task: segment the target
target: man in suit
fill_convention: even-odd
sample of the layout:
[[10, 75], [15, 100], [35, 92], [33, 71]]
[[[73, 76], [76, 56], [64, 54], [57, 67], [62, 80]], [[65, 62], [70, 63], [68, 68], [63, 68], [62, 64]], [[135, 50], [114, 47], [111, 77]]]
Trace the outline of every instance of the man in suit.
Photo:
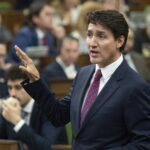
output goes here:
[[143, 55], [138, 53], [137, 52], [133, 50], [134, 40], [134, 31], [130, 28], [129, 30], [128, 37], [124, 52], [123, 52], [125, 56], [125, 58], [127, 62], [130, 67], [141, 75], [146, 81], [150, 82], [150, 73], [146, 65]]
[[[20, 84], [20, 82], [27, 78], [27, 76], [23, 73], [19, 71], [18, 66], [12, 66], [8, 71], [6, 75], [7, 84], [10, 97], [7, 100], [3, 101], [2, 108], [3, 108], [2, 115], [1, 117], [0, 115], [0, 139], [8, 139], [20, 141], [23, 143], [19, 145], [21, 146], [21, 150], [49, 150], [51, 149], [51, 145], [60, 142], [66, 142], [64, 141], [58, 141], [62, 139], [62, 137], [58, 137], [63, 135], [63, 128], [55, 128], [48, 120], [39, 109], [37, 105], [38, 104], [35, 104], [33, 99], [27, 94]], [[19, 122], [15, 121], [19, 119]]]
[[73, 135], [73, 150], [139, 150], [143, 149], [148, 150], [150, 149], [150, 104], [150, 86], [133, 70], [128, 66], [122, 55], [126, 43], [128, 32], [128, 26], [122, 14], [114, 10], [105, 10], [101, 11], [95, 11], [88, 14], [87, 44], [88, 44], [90, 60], [93, 64], [80, 69], [75, 79], [69, 94], [60, 101], [56, 99], [52, 91], [49, 91], [47, 87], [43, 83], [40, 78], [40, 76], [32, 61], [19, 47], [15, 46], [17, 55], [22, 61], [24, 65], [19, 67], [23, 71], [28, 75], [29, 79], [23, 82], [22, 84], [25, 89], [36, 101], [40, 107], [47, 115], [54, 125], [60, 126], [65, 124], [71, 120]]
[[29, 9], [29, 13], [27, 17], [27, 22], [25, 26], [20, 29], [20, 30], [12, 41], [11, 48], [9, 55], [9, 59], [14, 62], [18, 63], [20, 62], [15, 53], [13, 45], [16, 44], [17, 44], [23, 48], [25, 52], [31, 47], [36, 49], [38, 49], [39, 47], [42, 51], [43, 48], [40, 48], [40, 47], [40, 46], [44, 46], [44, 48], [48, 50], [48, 54], [54, 55], [54, 56], [56, 55], [58, 51], [57, 52], [56, 46], [55, 39], [51, 32], [52, 30], [52, 21], [54, 10], [52, 6], [45, 2], [36, 2], [32, 4]]
[[146, 48], [149, 48], [150, 46], [150, 18], [148, 14], [146, 17], [145, 24], [145, 28], [139, 29], [136, 30], [135, 37], [134, 42], [135, 40], [134, 45], [134, 50], [139, 53], [141, 54], [145, 51], [142, 51]]
[[78, 58], [79, 58], [80, 53], [79, 48], [79, 43], [78, 39], [72, 36], [67, 36], [63, 38], [60, 45], [60, 49], [59, 54], [56, 58], [56, 60], [44, 68], [42, 75], [43, 79], [48, 82], [48, 81], [53, 80], [60, 79], [74, 79], [75, 75], [76, 77], [77, 70], [77, 66], [74, 64], [76, 63]]
[[0, 42], [0, 98], [4, 98], [4, 97], [8, 96], [8, 92], [7, 87], [5, 80], [5, 74], [7, 70], [11, 67], [11, 64], [6, 61], [7, 53], [7, 48], [6, 43], [2, 42]]

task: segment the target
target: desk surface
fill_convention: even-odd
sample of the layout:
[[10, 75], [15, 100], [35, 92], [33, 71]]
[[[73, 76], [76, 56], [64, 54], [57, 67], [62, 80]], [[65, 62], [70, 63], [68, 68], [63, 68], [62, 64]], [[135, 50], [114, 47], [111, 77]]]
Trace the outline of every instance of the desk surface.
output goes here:
[[18, 143], [17, 141], [11, 140], [0, 140], [0, 150], [19, 150]]

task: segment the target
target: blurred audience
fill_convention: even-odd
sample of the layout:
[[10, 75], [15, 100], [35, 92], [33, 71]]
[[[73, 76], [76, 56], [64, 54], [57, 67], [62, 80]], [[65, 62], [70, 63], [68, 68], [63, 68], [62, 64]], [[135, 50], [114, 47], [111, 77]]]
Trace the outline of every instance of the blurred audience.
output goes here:
[[121, 12], [124, 12], [126, 7], [124, 1], [125, 0], [102, 0], [103, 5], [103, 9], [108, 10], [109, 9], [113, 10], [117, 10]]
[[4, 98], [4, 97], [8, 96], [8, 92], [5, 80], [5, 74], [7, 70], [11, 67], [11, 64], [6, 61], [7, 51], [7, 47], [5, 43], [1, 42], [0, 43], [0, 98]]
[[2, 15], [0, 13], [0, 42], [10, 43], [8, 42], [10, 42], [12, 38], [12, 34], [11, 33], [7, 28], [7, 27], [3, 25], [2, 19]]
[[77, 18], [79, 14], [80, 8], [80, 1], [78, 0], [54, 0], [52, 3], [52, 5], [56, 8], [55, 19], [54, 18], [55, 23], [63, 25], [65, 28], [68, 35], [72, 29], [73, 26], [76, 22]]
[[79, 47], [79, 40], [72, 36], [67, 36], [65, 37], [64, 37], [61, 43], [60, 48], [59, 54], [56, 58], [56, 60], [47, 66], [45, 68], [43, 71], [42, 76], [44, 80], [48, 82], [49, 80], [62, 79], [73, 79], [75, 76], [77, 72], [78, 68], [75, 64], [77, 60], [78, 59], [80, 54]]
[[86, 34], [87, 24], [86, 19], [87, 13], [91, 11], [98, 10], [102, 9], [102, 7], [101, 3], [90, 1], [88, 1], [81, 5], [81, 7], [76, 23], [74, 27], [74, 29], [71, 33], [71, 35], [72, 35], [79, 39], [80, 45], [80, 49], [81, 53], [88, 53], [88, 49], [86, 41]]
[[[12, 44], [10, 54], [10, 58], [17, 63], [20, 62], [16, 56], [14, 48], [14, 45], [18, 45], [19, 46], [25, 51], [30, 50], [28, 49], [34, 48], [41, 49], [41, 50], [46, 48], [48, 51], [50, 55], [56, 55], [57, 53], [56, 45], [55, 41], [55, 37], [53, 36], [51, 32], [53, 25], [53, 14], [54, 10], [52, 6], [49, 5], [49, 3], [38, 2], [32, 4], [29, 9], [29, 13], [27, 17], [27, 25], [20, 29], [20, 30], [16, 36], [12, 41]], [[40, 46], [44, 46], [44, 48], [40, 48]]]
[[147, 67], [144, 59], [143, 55], [136, 52], [136, 50], [135, 52], [133, 48], [134, 44], [134, 32], [130, 27], [129, 31], [128, 38], [124, 52], [125, 56], [125, 58], [127, 62], [130, 67], [141, 75], [144, 79], [150, 83], [150, 72]]
[[146, 19], [146, 28], [142, 29], [137, 29], [136, 32], [135, 37], [134, 50], [139, 53], [142, 54], [143, 49], [147, 47], [149, 47], [150, 49], [150, 16], [147, 16]]
[[20, 71], [18, 66], [12, 66], [8, 71], [6, 75], [7, 85], [10, 97], [2, 102], [1, 104], [3, 109], [2, 110], [2, 115], [0, 115], [0, 139], [7, 139], [21, 141], [20, 145], [20, 149], [23, 150], [49, 150], [51, 149], [51, 145], [56, 143], [59, 144], [66, 143], [65, 139], [63, 139], [64, 141], [60, 141], [60, 139], [62, 140], [63, 136], [62, 134], [64, 129], [62, 128], [55, 128], [48, 120], [40, 110], [34, 101], [26, 92], [22, 87], [20, 83], [28, 77], [24, 74], [24, 73]]
[[63, 25], [61, 25], [57, 24], [59, 25], [54, 25], [53, 28], [52, 34], [53, 32], [53, 34], [56, 38], [56, 42], [57, 48], [59, 48], [59, 44], [61, 41], [66, 35], [66, 31]]

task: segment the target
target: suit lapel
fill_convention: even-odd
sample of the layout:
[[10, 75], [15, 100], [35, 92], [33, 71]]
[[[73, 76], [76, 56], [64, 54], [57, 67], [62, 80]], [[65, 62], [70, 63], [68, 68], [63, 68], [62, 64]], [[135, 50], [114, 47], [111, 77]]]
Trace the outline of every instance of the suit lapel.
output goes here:
[[29, 123], [31, 127], [35, 127], [36, 125], [36, 118], [38, 118], [34, 116], [39, 116], [37, 107], [35, 103], [34, 102], [32, 113], [31, 114], [30, 123]]
[[97, 97], [94, 103], [91, 107], [91, 108], [88, 113], [87, 116], [86, 116], [84, 121], [82, 127], [84, 127], [95, 113], [100, 110], [103, 105], [109, 100], [110, 100], [110, 97], [116, 92], [120, 85], [119, 84], [113, 77], [112, 79], [108, 81], [108, 82], [100, 93]]
[[97, 97], [94, 103], [88, 113], [87, 116], [86, 116], [81, 128], [80, 127], [79, 134], [81, 130], [82, 131], [84, 127], [88, 124], [88, 122], [97, 111], [101, 111], [100, 110], [107, 101], [110, 100], [110, 96], [111, 98], [113, 94], [118, 90], [120, 86], [120, 82], [119, 82], [122, 78], [125, 70], [124, 65], [125, 67], [125, 63], [127, 65], [125, 61], [121, 64], [121, 65], [112, 76], [108, 82], [107, 82], [105, 86]]
[[87, 91], [88, 86], [90, 83], [91, 78], [93, 74], [95, 67], [95, 65], [91, 65], [93, 66], [89, 68], [91, 69], [88, 69], [87, 71], [85, 75], [84, 73], [82, 77], [80, 77], [80, 81], [79, 82], [81, 83], [79, 83], [77, 88], [78, 92], [76, 100], [75, 105], [77, 109], [77, 114], [75, 119], [74, 122], [76, 124], [75, 126], [75, 130], [76, 132], [74, 133], [78, 133], [79, 129], [80, 121], [80, 115], [82, 103], [85, 95], [86, 89]]

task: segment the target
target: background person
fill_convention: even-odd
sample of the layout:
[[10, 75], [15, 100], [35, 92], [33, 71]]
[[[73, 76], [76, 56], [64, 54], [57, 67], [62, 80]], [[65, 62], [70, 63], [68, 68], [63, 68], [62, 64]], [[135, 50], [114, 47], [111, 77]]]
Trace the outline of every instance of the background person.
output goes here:
[[[9, 93], [9, 96], [13, 98], [9, 99], [5, 101], [4, 100], [2, 115], [0, 115], [0, 139], [7, 139], [20, 141], [22, 142], [20, 146], [23, 148], [24, 147], [28, 147], [29, 150], [49, 150], [51, 149], [51, 145], [57, 143], [61, 144], [66, 142], [63, 138], [63, 128], [57, 128], [57, 129], [53, 126], [39, 109], [39, 108], [32, 98], [25, 91], [20, 84], [23, 80], [27, 78], [27, 76], [19, 70], [18, 66], [12, 66], [8, 71], [6, 75], [7, 85]], [[15, 106], [13, 105], [15, 102]], [[23, 150], [25, 149], [20, 149]]]
[[73, 37], [74, 36], [67, 36], [63, 38], [61, 43], [60, 46], [59, 54], [53, 62], [44, 68], [42, 75], [43, 79], [48, 82], [48, 81], [58, 79], [74, 79], [77, 73], [78, 67], [75, 65], [79, 57], [80, 53], [79, 47], [79, 43], [78, 39]]

